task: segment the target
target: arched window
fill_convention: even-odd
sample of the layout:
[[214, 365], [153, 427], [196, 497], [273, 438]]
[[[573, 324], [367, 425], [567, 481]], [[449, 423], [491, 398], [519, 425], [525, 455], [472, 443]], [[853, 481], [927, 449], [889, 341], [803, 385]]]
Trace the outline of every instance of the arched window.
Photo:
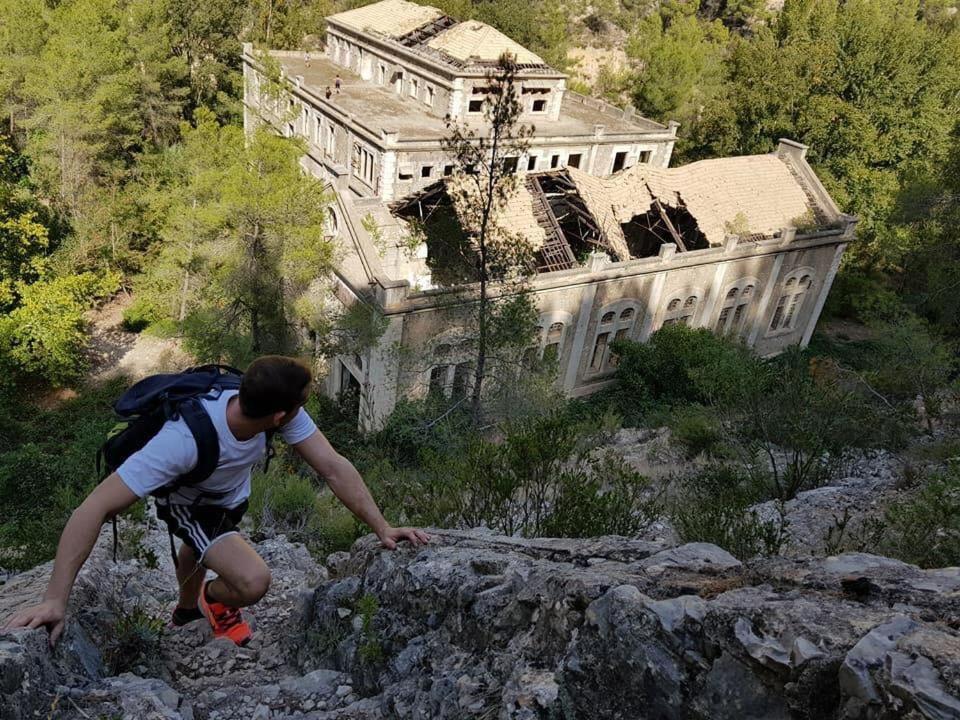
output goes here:
[[808, 268], [795, 271], [785, 279], [769, 328], [770, 332], [793, 330], [800, 315], [805, 298], [812, 282], [812, 274]]
[[692, 293], [685, 293], [670, 300], [667, 306], [662, 326], [676, 324], [693, 325], [699, 302], [699, 295], [694, 292]]
[[618, 340], [629, 339], [633, 337], [638, 314], [638, 306], [635, 300], [623, 300], [614, 303], [612, 309], [603, 308], [601, 316], [594, 339], [590, 358], [589, 373], [599, 373], [611, 370], [616, 367], [616, 357], [610, 347], [612, 343]]
[[562, 354], [563, 346], [566, 333], [572, 322], [572, 316], [568, 313], [561, 311], [554, 311], [541, 314], [533, 339], [533, 344], [524, 351], [523, 363], [526, 368], [534, 368], [540, 360], [557, 361]]
[[752, 279], [738, 281], [735, 285], [729, 288], [725, 296], [715, 330], [717, 334], [738, 337], [742, 335], [745, 329], [749, 306], [755, 294], [756, 281]]
[[334, 237], [338, 234], [339, 224], [338, 218], [336, 213], [332, 208], [328, 208], [326, 212], [323, 224], [324, 226], [324, 234], [328, 237]]

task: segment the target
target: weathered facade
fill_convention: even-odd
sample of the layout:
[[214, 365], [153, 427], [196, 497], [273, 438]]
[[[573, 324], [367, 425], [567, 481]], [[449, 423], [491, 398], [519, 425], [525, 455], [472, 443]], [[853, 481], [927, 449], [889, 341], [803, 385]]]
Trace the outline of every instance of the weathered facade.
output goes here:
[[[408, 220], [444, 204], [447, 186], [457, 178], [441, 147], [446, 114], [483, 132], [482, 105], [484, 75], [503, 51], [512, 52], [522, 68], [518, 82], [524, 111], [521, 121], [536, 124], [529, 151], [515, 159], [520, 188], [497, 221], [523, 235], [536, 250], [536, 273], [528, 283], [540, 313], [540, 334], [533, 352], [556, 356], [560, 370], [558, 381], [569, 396], [589, 394], [608, 382], [614, 370], [608, 345], [618, 338], [645, 340], [663, 324], [678, 322], [734, 335], [766, 356], [809, 341], [847, 244], [853, 239], [856, 219], [840, 212], [805, 160], [806, 147], [785, 139], [772, 154], [718, 159], [668, 168], [678, 125], [664, 126], [566, 90], [565, 76], [495, 30], [478, 22], [457, 23], [433, 8], [398, 0], [386, 1], [329, 17], [325, 56], [273, 51], [269, 61], [244, 48], [246, 126], [264, 123], [308, 141], [304, 169], [326, 181], [338, 193], [329, 229], [345, 250], [337, 272], [339, 297], [346, 304], [361, 296], [375, 302], [388, 324], [377, 348], [333, 362], [327, 387], [333, 393], [352, 388], [361, 394], [361, 423], [372, 427], [388, 415], [400, 396], [423, 394], [432, 386], [450, 395], [464, 392], [470, 380], [470, 361], [458, 353], [449, 323], [451, 287], [434, 276], [429, 239], [413, 234]], [[266, 63], [280, 64], [282, 93], [264, 93]], [[392, 347], [414, 348], [425, 361], [401, 368]]]

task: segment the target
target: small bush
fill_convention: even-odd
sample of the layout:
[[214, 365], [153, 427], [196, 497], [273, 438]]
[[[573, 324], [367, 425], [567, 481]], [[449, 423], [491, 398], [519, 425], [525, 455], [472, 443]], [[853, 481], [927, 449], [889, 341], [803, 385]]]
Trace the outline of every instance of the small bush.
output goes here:
[[124, 328], [133, 332], [139, 332], [158, 321], [166, 316], [166, 312], [153, 299], [138, 295], [130, 305], [124, 310], [122, 323]]
[[890, 555], [926, 568], [954, 566], [960, 565], [960, 463], [953, 462], [945, 472], [934, 475], [908, 497], [893, 504], [885, 513], [888, 527], [886, 550]]
[[623, 461], [608, 454], [587, 470], [579, 469], [561, 472], [557, 482], [555, 497], [549, 512], [542, 524], [541, 531], [544, 535], [558, 537], [594, 537], [604, 535], [634, 536], [657, 516], [657, 506], [650, 496], [650, 488], [647, 479], [627, 467]]
[[744, 560], [759, 555], [777, 555], [782, 545], [784, 528], [782, 522], [761, 520], [757, 513], [749, 508], [760, 498], [762, 493], [751, 480], [742, 476], [728, 466], [711, 466], [696, 474], [681, 480], [678, 494], [668, 504], [667, 514], [683, 542], [708, 542], [720, 546], [739, 559]]
[[291, 473], [279, 467], [271, 467], [269, 473], [256, 472], [252, 478], [249, 511], [257, 530], [268, 535], [281, 533], [297, 536], [305, 531], [317, 514], [317, 504], [316, 491], [308, 478]]
[[674, 441], [685, 449], [687, 457], [691, 459], [702, 454], [708, 455], [722, 454], [722, 443], [723, 433], [719, 421], [709, 409], [699, 405], [689, 405], [672, 408], [669, 416], [668, 423]]
[[160, 645], [166, 621], [161, 617], [152, 615], [138, 605], [128, 610], [119, 605], [114, 609], [117, 614], [112, 632], [108, 634], [104, 648], [104, 661], [111, 674], [116, 675], [126, 672], [138, 672], [138, 667], [143, 666], [156, 671], [160, 662]]

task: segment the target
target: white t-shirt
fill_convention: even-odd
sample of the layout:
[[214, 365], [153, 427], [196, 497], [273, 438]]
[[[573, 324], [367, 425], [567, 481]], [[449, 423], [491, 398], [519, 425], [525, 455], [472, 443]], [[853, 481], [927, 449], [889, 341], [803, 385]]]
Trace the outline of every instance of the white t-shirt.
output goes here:
[[[260, 433], [247, 441], [238, 440], [229, 428], [226, 419], [227, 402], [237, 394], [238, 390], [225, 390], [217, 398], [201, 400], [218, 434], [220, 453], [217, 468], [206, 480], [191, 486], [179, 488], [168, 500], [175, 504], [191, 504], [197, 501], [199, 490], [227, 494], [214, 498], [201, 498], [198, 504], [210, 504], [233, 508], [250, 496], [251, 467], [263, 458], [266, 448], [266, 433]], [[140, 498], [168, 484], [195, 467], [198, 457], [196, 441], [183, 419], [166, 422], [158, 433], [139, 451], [130, 456], [117, 470], [122, 482]], [[287, 443], [293, 445], [310, 437], [318, 428], [303, 408], [277, 432]]]

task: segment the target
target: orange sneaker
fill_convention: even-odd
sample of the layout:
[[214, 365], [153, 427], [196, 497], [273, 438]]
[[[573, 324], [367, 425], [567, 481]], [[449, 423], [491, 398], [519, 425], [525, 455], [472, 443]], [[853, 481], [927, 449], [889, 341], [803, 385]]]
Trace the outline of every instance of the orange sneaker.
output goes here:
[[203, 582], [199, 598], [200, 607], [212, 626], [215, 637], [227, 637], [239, 646], [247, 645], [252, 636], [252, 632], [248, 624], [243, 620], [239, 609], [218, 602], [208, 601], [206, 593], [207, 582]]

